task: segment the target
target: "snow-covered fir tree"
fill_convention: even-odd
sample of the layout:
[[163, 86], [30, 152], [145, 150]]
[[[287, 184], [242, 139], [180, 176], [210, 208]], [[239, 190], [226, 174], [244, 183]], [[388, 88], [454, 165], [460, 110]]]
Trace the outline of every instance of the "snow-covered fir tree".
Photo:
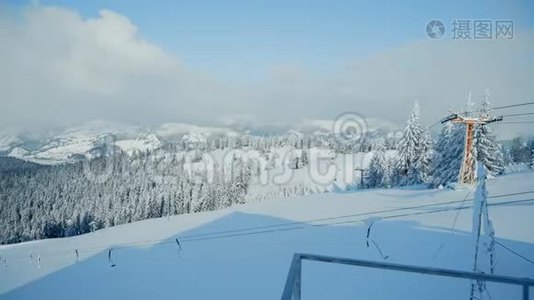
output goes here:
[[415, 163], [415, 170], [417, 170], [416, 176], [415, 183], [423, 183], [428, 182], [429, 178], [430, 170], [431, 159], [432, 147], [432, 141], [430, 136], [426, 130], [424, 130], [421, 135], [419, 147], [419, 155]]
[[366, 176], [365, 180], [367, 186], [371, 188], [376, 187], [386, 187], [389, 185], [388, 180], [389, 180], [388, 175], [389, 170], [388, 161], [386, 157], [386, 152], [385, 143], [383, 139], [379, 139], [374, 146], [374, 150], [373, 157], [370, 162], [370, 164]]
[[433, 157], [431, 167], [432, 180], [431, 182], [434, 187], [457, 181], [458, 179], [464, 153], [465, 131], [464, 125], [455, 124], [448, 122], [443, 127], [438, 137], [433, 149]]
[[[491, 128], [486, 124], [479, 124], [475, 126], [474, 139], [474, 144], [475, 156], [478, 161], [482, 162], [490, 173], [494, 175], [497, 175], [503, 172], [504, 168], [504, 161], [502, 152], [496, 140], [496, 136], [492, 132]], [[489, 96], [487, 92], [479, 109], [480, 118], [485, 119], [490, 119], [490, 109]]]
[[422, 183], [427, 179], [429, 162], [430, 140], [421, 127], [420, 122], [420, 109], [418, 103], [416, 102], [407, 123], [407, 125], [398, 146], [398, 158], [396, 168], [396, 174], [400, 177], [396, 179], [400, 185]]
[[300, 164], [299, 168], [302, 168], [309, 164], [309, 161], [308, 150], [304, 148], [301, 151], [300, 162], [299, 160]]
[[384, 171], [383, 182], [383, 186], [389, 188], [393, 186], [394, 180], [395, 165], [396, 161], [395, 157], [389, 156], [391, 157], [386, 157], [386, 165]]
[[512, 140], [510, 145], [509, 146], [509, 152], [511, 163], [516, 164], [529, 164], [531, 161], [531, 149], [529, 149], [527, 144], [521, 137], [517, 137]]
[[309, 158], [307, 149], [302, 148], [304, 149], [292, 149], [288, 158], [287, 164], [290, 169], [300, 169], [306, 166], [309, 162]]

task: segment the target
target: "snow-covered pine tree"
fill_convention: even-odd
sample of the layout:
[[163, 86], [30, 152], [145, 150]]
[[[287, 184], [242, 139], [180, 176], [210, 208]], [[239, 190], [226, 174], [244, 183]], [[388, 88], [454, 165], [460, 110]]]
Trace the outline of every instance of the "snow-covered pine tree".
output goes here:
[[385, 143], [383, 139], [378, 139], [374, 145], [374, 149], [373, 157], [371, 160], [368, 171], [366, 175], [365, 181], [367, 186], [371, 188], [376, 187], [382, 187], [387, 186], [387, 167], [388, 162], [385, 156]]
[[421, 128], [419, 119], [420, 117], [420, 109], [418, 103], [416, 102], [410, 116], [398, 147], [399, 154], [396, 169], [397, 167], [397, 174], [401, 177], [396, 179], [400, 185], [411, 184], [422, 183], [421, 165], [418, 166], [417, 162], [421, 157], [424, 147], [421, 147], [421, 143], [423, 132]]
[[[491, 128], [486, 124], [479, 124], [475, 127], [474, 140], [474, 144], [475, 156], [478, 161], [482, 162], [492, 175], [497, 175], [502, 173], [504, 169], [504, 162], [503, 155], [497, 142], [496, 141], [496, 136], [492, 134]], [[480, 118], [489, 118], [490, 106], [488, 93], [487, 92], [479, 109]]]
[[528, 147], [524, 140], [520, 137], [515, 137], [517, 138], [514, 138], [509, 146], [509, 149], [512, 163], [519, 164], [526, 164], [530, 163], [531, 159], [530, 155], [531, 151]]
[[238, 174], [238, 181], [237, 185], [240, 196], [238, 203], [245, 203], [250, 183], [251, 172], [250, 165], [248, 161], [242, 159], [241, 162], [241, 166], [240, 171]]
[[205, 196], [203, 208], [206, 211], [212, 211], [217, 209], [218, 207], [218, 201], [220, 196], [222, 196], [223, 192], [222, 193], [223, 188], [221, 178], [222, 180], [221, 176], [214, 176], [211, 183], [208, 187], [208, 190]]
[[415, 163], [415, 168], [417, 172], [414, 184], [415, 183], [424, 183], [428, 182], [429, 178], [431, 158], [432, 141], [427, 131], [423, 130], [421, 136], [419, 146], [419, 155]]
[[432, 186], [437, 187], [452, 182], [456, 182], [458, 179], [463, 157], [465, 137], [465, 129], [463, 125], [456, 125], [449, 122], [442, 129], [435, 144], [433, 151], [433, 156], [431, 168], [432, 180]]
[[234, 155], [230, 172], [229, 184], [229, 190], [228, 194], [229, 198], [227, 206], [232, 205], [238, 203], [244, 203], [246, 194], [248, 190], [250, 178], [250, 170], [246, 161], [241, 158]]
[[193, 191], [191, 203], [191, 211], [194, 212], [199, 212], [203, 210], [204, 198], [204, 197], [206, 193], [205, 189], [206, 189], [204, 181], [199, 182], [195, 183], [193, 187]]
[[394, 170], [395, 165], [395, 161], [394, 157], [386, 157], [386, 167], [384, 170], [383, 182], [383, 186], [389, 188], [393, 185]]
[[300, 167], [301, 168], [305, 167], [309, 163], [308, 150], [304, 148], [301, 150]]

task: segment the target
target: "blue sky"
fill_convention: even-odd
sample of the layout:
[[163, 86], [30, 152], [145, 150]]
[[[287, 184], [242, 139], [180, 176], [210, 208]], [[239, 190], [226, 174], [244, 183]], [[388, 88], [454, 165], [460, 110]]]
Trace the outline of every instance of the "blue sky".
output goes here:
[[[43, 126], [47, 124], [73, 124], [97, 119], [148, 124], [167, 122], [183, 122], [209, 124], [236, 122], [271, 124], [290, 124], [305, 120], [332, 120], [345, 111], [355, 111], [367, 117], [403, 125], [415, 101], [421, 105], [423, 124], [432, 124], [454, 109], [463, 109], [470, 91], [478, 104], [486, 90], [490, 91], [492, 104], [499, 105], [531, 101], [534, 94], [534, 1], [500, 1], [494, 0], [458, 1], [354, 1], [282, 0], [260, 1], [105, 1], [41, 0], [36, 3], [25, 0], [9, 0], [0, 4], [0, 38], [4, 43], [0, 50], [0, 127]], [[513, 20], [515, 36], [510, 40], [451, 40], [451, 22], [456, 19]], [[425, 31], [428, 20], [440, 19], [446, 24], [446, 36], [441, 40], [430, 40]], [[532, 133], [532, 125], [517, 125], [519, 131]]]
[[[114, 1], [94, 0], [88, 1], [56, 0], [50, 1], [42, 0], [40, 4], [72, 8], [87, 18], [97, 17], [99, 10], [105, 8], [126, 16], [137, 26], [142, 37], [180, 58], [184, 63], [198, 70], [206, 71], [216, 76], [240, 80], [263, 77], [267, 75], [270, 69], [279, 65], [295, 65], [317, 73], [328, 72], [351, 61], [411, 42], [426, 38], [424, 31], [426, 23], [432, 19], [441, 19], [447, 24], [456, 18], [483, 19], [513, 19], [518, 29], [532, 27], [534, 23], [534, 1], [425, 1], [419, 0], [401, 1], [353, 1], [281, 0], [259, 1], [241, 0], [219, 1], [215, 0], [197, 1]], [[17, 1], [11, 2], [22, 6], [29, 1]]]

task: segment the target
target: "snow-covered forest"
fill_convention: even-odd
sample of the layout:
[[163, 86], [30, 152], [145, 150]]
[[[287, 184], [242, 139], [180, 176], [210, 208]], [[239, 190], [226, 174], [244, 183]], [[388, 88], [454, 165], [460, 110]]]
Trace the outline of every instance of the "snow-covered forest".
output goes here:
[[104, 1], [0, 0], [0, 300], [39, 299], [227, 299], [282, 300], [367, 299], [453, 299], [486, 300], [531, 298], [534, 293], [534, 135], [534, 1], [462, 1], [452, 2], [342, 1]]
[[[373, 132], [361, 139], [348, 142], [338, 139], [334, 135], [292, 134], [273, 136], [242, 135], [233, 137], [216, 136], [202, 141], [186, 141], [152, 150], [125, 152], [111, 143], [93, 150], [95, 158], [59, 165], [43, 166], [9, 158], [1, 158], [0, 193], [0, 243], [13, 243], [30, 240], [78, 235], [102, 228], [150, 218], [214, 210], [255, 200], [328, 191], [333, 189], [382, 188], [418, 184], [438, 188], [457, 181], [463, 155], [465, 127], [447, 122], [433, 139], [429, 130], [420, 124], [420, 109], [416, 103], [403, 132]], [[475, 130], [475, 157], [484, 164], [493, 176], [501, 175], [507, 169], [514, 170], [521, 166], [532, 166], [534, 143], [517, 139], [500, 143], [488, 125], [478, 125]], [[360, 156], [360, 161], [351, 161], [347, 169], [364, 168], [363, 174], [356, 172], [343, 181], [336, 175], [326, 182], [316, 182], [312, 168], [321, 168], [313, 158], [317, 151], [330, 154], [329, 159], [337, 169], [347, 168], [345, 156]], [[278, 182], [267, 172], [281, 173], [294, 172], [283, 181]], [[477, 114], [488, 114], [488, 103], [484, 101]]]

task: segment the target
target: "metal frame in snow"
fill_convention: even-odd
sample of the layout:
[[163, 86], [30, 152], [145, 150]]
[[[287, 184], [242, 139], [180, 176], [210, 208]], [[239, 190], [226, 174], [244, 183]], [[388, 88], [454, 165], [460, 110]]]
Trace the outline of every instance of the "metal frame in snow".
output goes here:
[[335, 257], [311, 254], [295, 253], [289, 271], [284, 290], [281, 299], [284, 300], [301, 300], [301, 280], [302, 260], [306, 260], [347, 265], [379, 269], [383, 269], [397, 271], [432, 275], [439, 276], [468, 279], [480, 281], [493, 282], [522, 286], [522, 300], [529, 300], [529, 291], [530, 287], [534, 286], [534, 280], [527, 278], [520, 278], [463, 271], [415, 266], [399, 264], [361, 260]]

